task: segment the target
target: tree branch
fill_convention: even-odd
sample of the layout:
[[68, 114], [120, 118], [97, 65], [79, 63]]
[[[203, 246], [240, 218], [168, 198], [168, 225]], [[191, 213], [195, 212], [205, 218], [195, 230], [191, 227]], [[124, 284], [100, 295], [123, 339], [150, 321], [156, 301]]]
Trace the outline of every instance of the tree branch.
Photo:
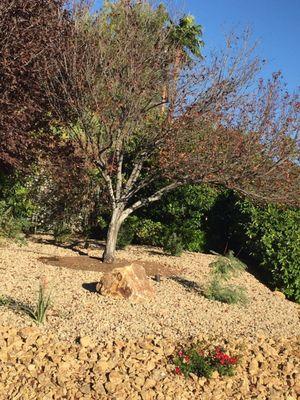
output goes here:
[[137, 201], [131, 206], [124, 210], [122, 214], [121, 219], [123, 221], [132, 213], [136, 210], [150, 203], [160, 200], [163, 195], [173, 190], [178, 187], [182, 186], [185, 183], [181, 182], [172, 182], [174, 183], [170, 184], [159, 190], [152, 195], [146, 198]]

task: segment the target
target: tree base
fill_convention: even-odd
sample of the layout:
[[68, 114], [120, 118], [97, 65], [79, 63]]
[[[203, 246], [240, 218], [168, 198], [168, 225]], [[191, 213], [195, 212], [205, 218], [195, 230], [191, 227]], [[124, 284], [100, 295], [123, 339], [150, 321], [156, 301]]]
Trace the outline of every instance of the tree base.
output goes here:
[[111, 264], [114, 263], [115, 259], [115, 258], [112, 254], [108, 254], [104, 252], [104, 255], [103, 253], [102, 259], [103, 263]]

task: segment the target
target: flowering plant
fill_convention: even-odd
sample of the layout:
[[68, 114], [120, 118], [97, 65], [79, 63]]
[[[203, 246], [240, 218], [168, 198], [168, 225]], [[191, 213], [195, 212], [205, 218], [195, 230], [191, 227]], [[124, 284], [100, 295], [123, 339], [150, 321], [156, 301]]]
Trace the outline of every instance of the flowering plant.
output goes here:
[[235, 367], [238, 361], [237, 357], [232, 357], [225, 353], [224, 349], [220, 347], [216, 347], [212, 349], [202, 349], [199, 345], [195, 345], [186, 350], [181, 349], [173, 360], [176, 366], [175, 371], [178, 374], [182, 374], [187, 377], [191, 372], [198, 376], [203, 376], [209, 379], [215, 370], [222, 376], [226, 375], [231, 377], [234, 373]]

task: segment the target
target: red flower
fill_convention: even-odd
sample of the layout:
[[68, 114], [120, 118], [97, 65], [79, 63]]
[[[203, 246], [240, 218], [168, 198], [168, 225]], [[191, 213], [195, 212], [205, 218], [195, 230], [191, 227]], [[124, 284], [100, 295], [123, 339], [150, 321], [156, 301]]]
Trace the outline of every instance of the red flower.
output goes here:
[[185, 360], [187, 364], [188, 363], [190, 362], [190, 357], [189, 356], [185, 356]]
[[217, 347], [214, 357], [216, 359], [220, 362], [221, 365], [232, 365], [236, 363], [237, 361], [237, 359], [228, 355], [224, 353], [218, 348]]
[[177, 374], [181, 374], [181, 370], [180, 367], [177, 366], [175, 369], [175, 373]]
[[183, 357], [184, 354], [182, 350], [181, 349], [178, 353], [179, 356], [182, 357]]

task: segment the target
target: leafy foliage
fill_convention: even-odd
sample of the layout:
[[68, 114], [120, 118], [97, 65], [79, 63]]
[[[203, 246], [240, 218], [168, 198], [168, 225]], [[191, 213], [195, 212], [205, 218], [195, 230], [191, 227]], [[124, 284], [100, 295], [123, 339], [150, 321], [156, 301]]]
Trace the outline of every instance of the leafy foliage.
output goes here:
[[19, 168], [30, 167], [31, 163], [40, 156], [39, 152], [41, 148], [53, 149], [53, 144], [49, 134], [38, 133], [38, 129], [46, 127], [50, 118], [48, 99], [45, 93], [44, 81], [46, 69], [54, 82], [53, 60], [62, 56], [65, 40], [68, 35], [69, 20], [67, 12], [63, 8], [65, 2], [61, 0], [1, 0], [0, 5], [0, 128], [1, 135], [0, 160], [0, 168]]
[[247, 216], [248, 220], [242, 225], [246, 236], [246, 247], [247, 251], [260, 266], [264, 270], [268, 272], [268, 279], [273, 288], [277, 288], [285, 293], [287, 297], [300, 302], [300, 209], [281, 209], [273, 205], [269, 205], [264, 208], [255, 206], [249, 202], [239, 203], [242, 214]]
[[174, 232], [172, 232], [166, 237], [165, 242], [163, 248], [166, 253], [168, 253], [173, 256], [179, 256], [182, 254], [183, 248], [181, 238]]
[[57, 243], [61, 243], [59, 244], [65, 243], [71, 239], [72, 235], [72, 231], [70, 227], [71, 226], [69, 226], [63, 222], [60, 224], [58, 224], [54, 225], [53, 232], [53, 236], [56, 244]]
[[178, 24], [171, 23], [169, 27], [171, 40], [181, 49], [185, 52], [186, 57], [190, 58], [190, 54], [198, 58], [202, 57], [201, 50], [204, 44], [203, 40], [201, 39], [202, 35], [202, 26], [196, 23], [194, 17], [191, 15], [186, 15], [181, 18], [180, 19]]
[[217, 199], [219, 194], [217, 190], [206, 186], [192, 185], [187, 186], [179, 188], [165, 195], [164, 198], [155, 204], [149, 206], [145, 209], [138, 211], [134, 217], [130, 217], [129, 223], [133, 228], [135, 233], [134, 240], [135, 243], [163, 246], [167, 236], [173, 231], [177, 236], [181, 238], [182, 245], [184, 250], [193, 251], [205, 251], [207, 239], [205, 230], [207, 214]]
[[27, 221], [20, 219], [16, 219], [13, 214], [12, 209], [7, 207], [6, 203], [0, 200], [0, 236], [10, 239], [14, 239], [20, 244], [25, 242], [25, 236], [23, 232], [28, 226]]
[[200, 377], [210, 378], [213, 372], [216, 371], [222, 376], [230, 376], [234, 375], [235, 367], [238, 361], [236, 357], [231, 357], [227, 354], [219, 347], [212, 349], [206, 349], [200, 343], [193, 345], [185, 350], [180, 350], [173, 361], [176, 366], [176, 374], [182, 374], [187, 378], [191, 372], [192, 373]]
[[24, 243], [25, 233], [29, 232], [31, 225], [31, 218], [34, 211], [35, 207], [29, 197], [29, 192], [25, 180], [22, 184], [20, 176], [17, 176], [0, 174], [0, 236], [16, 240], [20, 243]]
[[117, 240], [117, 244], [116, 248], [121, 250], [126, 248], [127, 246], [131, 244], [134, 236], [134, 233], [131, 227], [127, 225], [123, 225], [120, 229]]

